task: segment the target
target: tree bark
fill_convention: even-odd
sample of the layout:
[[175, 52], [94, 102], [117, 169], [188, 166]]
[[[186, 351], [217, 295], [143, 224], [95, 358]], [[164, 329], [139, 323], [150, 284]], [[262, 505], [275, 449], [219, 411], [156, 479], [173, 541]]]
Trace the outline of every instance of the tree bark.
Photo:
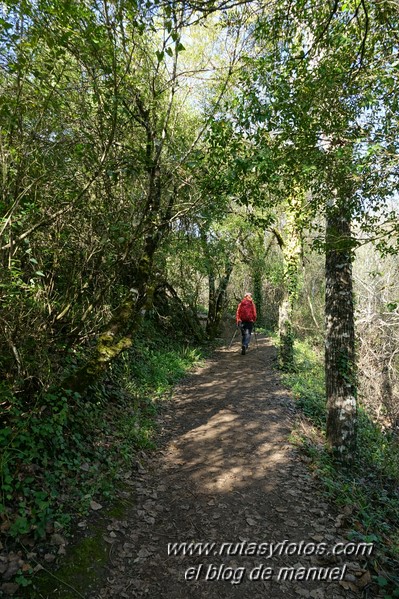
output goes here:
[[294, 333], [292, 321], [293, 310], [295, 301], [298, 295], [299, 279], [299, 273], [301, 258], [302, 246], [301, 233], [297, 223], [298, 216], [301, 212], [302, 201], [302, 197], [301, 193], [296, 191], [289, 199], [286, 215], [285, 236], [273, 228], [273, 232], [282, 251], [284, 263], [284, 275], [283, 279], [284, 287], [284, 293], [279, 308], [279, 365], [280, 369], [287, 372], [291, 372], [295, 370], [294, 350]]
[[257, 312], [257, 322], [258, 326], [263, 326], [263, 300], [262, 277], [262, 272], [261, 267], [256, 264], [253, 271], [253, 279], [254, 301], [256, 306]]
[[219, 283], [216, 289], [215, 278], [213, 272], [209, 276], [209, 301], [207, 321], [206, 328], [206, 332], [210, 339], [214, 339], [219, 333], [221, 320], [226, 303], [226, 291], [230, 278], [234, 266], [231, 263], [227, 263], [224, 275], [219, 282]]
[[83, 394], [89, 386], [97, 382], [107, 369], [108, 365], [124, 351], [132, 346], [134, 334], [139, 327], [142, 317], [141, 313], [143, 309], [151, 307], [152, 297], [152, 290], [149, 284], [149, 273], [148, 279], [142, 281], [141, 288], [136, 296], [126, 300], [120, 305], [103, 331], [97, 338], [95, 347], [91, 355], [84, 365], [65, 379], [61, 385], [62, 389], [68, 389]]
[[356, 444], [357, 401], [356, 396], [354, 316], [352, 281], [352, 260], [353, 256], [350, 220], [345, 211], [345, 207], [341, 204], [334, 207], [327, 216], [326, 243], [326, 283], [325, 316], [326, 333], [325, 344], [325, 364], [327, 411], [327, 441], [334, 454], [343, 461], [348, 462], [352, 460]]
[[286, 292], [282, 301], [279, 307], [279, 366], [281, 370], [288, 372], [294, 370], [294, 338], [292, 324], [292, 313], [293, 311], [292, 298], [288, 292]]

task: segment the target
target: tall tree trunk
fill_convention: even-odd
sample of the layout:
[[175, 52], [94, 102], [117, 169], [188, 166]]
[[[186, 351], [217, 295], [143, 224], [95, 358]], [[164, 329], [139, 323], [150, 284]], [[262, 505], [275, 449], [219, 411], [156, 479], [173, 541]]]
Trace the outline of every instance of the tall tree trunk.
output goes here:
[[227, 288], [233, 268], [232, 263], [227, 263], [224, 275], [219, 282], [219, 283], [216, 289], [215, 278], [213, 273], [209, 275], [209, 303], [206, 330], [207, 335], [213, 340], [219, 333], [221, 321], [226, 303], [226, 292]]
[[280, 369], [288, 372], [295, 370], [294, 355], [294, 336], [292, 319], [294, 304], [298, 294], [299, 278], [299, 272], [301, 260], [302, 246], [301, 233], [297, 223], [298, 216], [301, 212], [302, 200], [302, 194], [297, 192], [289, 199], [289, 203], [286, 214], [286, 221], [284, 238], [278, 230], [273, 230], [283, 254], [284, 264], [284, 293], [279, 308], [279, 365]]
[[263, 300], [262, 277], [262, 265], [256, 264], [253, 271], [253, 286], [254, 294], [253, 296], [257, 311], [257, 322], [259, 326], [263, 326]]
[[354, 312], [352, 282], [352, 262], [353, 254], [350, 221], [342, 203], [336, 205], [327, 216], [326, 243], [326, 288], [325, 311], [326, 336], [325, 341], [325, 364], [327, 407], [327, 441], [336, 456], [348, 463], [352, 460], [356, 444], [357, 403], [356, 398]]
[[279, 366], [281, 370], [288, 372], [292, 371], [294, 368], [294, 338], [292, 324], [292, 319], [293, 305], [292, 298], [289, 292], [287, 290], [279, 307]]

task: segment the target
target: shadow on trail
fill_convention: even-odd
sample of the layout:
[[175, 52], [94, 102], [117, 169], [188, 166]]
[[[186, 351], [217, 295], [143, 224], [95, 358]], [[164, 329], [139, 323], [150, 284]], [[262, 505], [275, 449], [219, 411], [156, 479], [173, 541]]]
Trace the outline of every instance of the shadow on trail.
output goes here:
[[[239, 599], [311, 597], [317, 599], [342, 599], [342, 589], [336, 582], [304, 581], [278, 579], [280, 568], [314, 567], [314, 556], [301, 554], [296, 548], [305, 542], [332, 541], [336, 532], [330, 506], [320, 500], [315, 483], [288, 439], [293, 426], [294, 404], [272, 367], [276, 351], [266, 339], [259, 337], [246, 356], [241, 356], [239, 343], [217, 351], [211, 360], [177, 387], [172, 401], [162, 407], [159, 420], [161, 448], [131, 484], [138, 504], [129, 517], [129, 532], [113, 544], [106, 585], [86, 599], [134, 598], [169, 599], [217, 599], [231, 597]], [[292, 543], [295, 551], [272, 556], [257, 552], [259, 548], [277, 542]], [[173, 543], [215, 543], [206, 550], [174, 551]], [[270, 568], [271, 577], [251, 578], [255, 568], [264, 573]], [[356, 596], [346, 592], [345, 597]]]
[[[265, 370], [265, 354], [266, 342], [262, 338], [259, 342], [259, 349], [254, 349], [245, 356], [241, 356], [234, 347], [229, 351], [219, 351], [216, 360], [207, 369], [192, 377], [188, 384], [192, 391], [184, 387], [185, 400], [177, 404], [169, 418], [174, 421], [170, 432], [174, 437], [172, 444], [174, 452], [174, 467], [192, 477], [192, 482], [208, 492], [223, 493], [245, 488], [250, 480], [264, 480], [266, 460], [269, 469], [279, 467], [286, 459], [284, 452], [275, 452], [291, 430], [280, 411], [285, 408], [287, 414], [287, 394], [276, 386], [275, 374]], [[269, 348], [269, 359], [273, 356], [273, 349]]]

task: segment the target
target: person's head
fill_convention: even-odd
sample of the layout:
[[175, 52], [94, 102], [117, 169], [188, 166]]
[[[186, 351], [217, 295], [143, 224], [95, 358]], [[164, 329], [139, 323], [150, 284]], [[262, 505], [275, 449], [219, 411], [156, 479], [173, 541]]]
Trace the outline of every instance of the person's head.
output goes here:
[[247, 299], [252, 300], [252, 294], [248, 292], [247, 291], [244, 295], [244, 299]]

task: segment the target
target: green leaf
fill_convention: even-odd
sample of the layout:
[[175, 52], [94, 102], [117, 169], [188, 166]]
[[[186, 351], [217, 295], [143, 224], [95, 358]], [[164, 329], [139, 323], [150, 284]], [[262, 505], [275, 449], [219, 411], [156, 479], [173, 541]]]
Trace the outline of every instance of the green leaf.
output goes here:
[[13, 25], [5, 20], [6, 19], [0, 18], [0, 27], [3, 29], [7, 29], [5, 30], [12, 29]]

